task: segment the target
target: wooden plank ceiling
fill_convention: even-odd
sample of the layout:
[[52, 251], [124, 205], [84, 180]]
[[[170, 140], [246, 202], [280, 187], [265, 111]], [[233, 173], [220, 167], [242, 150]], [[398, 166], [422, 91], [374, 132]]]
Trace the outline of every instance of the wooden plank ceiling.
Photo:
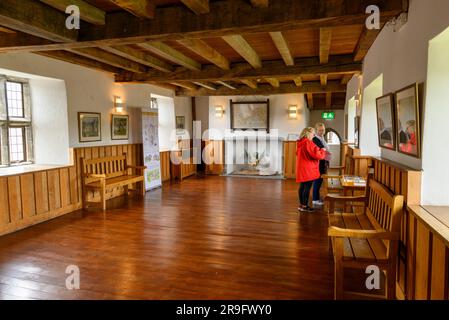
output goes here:
[[[262, 95], [286, 93], [305, 93], [310, 109], [340, 109], [344, 107], [346, 85], [353, 75], [361, 73], [363, 59], [378, 34], [378, 30], [368, 31], [365, 27], [367, 5], [379, 5], [382, 25], [408, 9], [408, 1], [400, 0], [178, 0], [23, 0], [0, 0], [0, 53], [11, 52], [29, 52], [103, 71], [113, 73], [117, 82], [149, 83], [174, 89], [179, 96], [222, 95]], [[65, 8], [72, 4], [77, 4], [81, 12], [81, 28], [70, 30], [64, 27], [66, 19]]]

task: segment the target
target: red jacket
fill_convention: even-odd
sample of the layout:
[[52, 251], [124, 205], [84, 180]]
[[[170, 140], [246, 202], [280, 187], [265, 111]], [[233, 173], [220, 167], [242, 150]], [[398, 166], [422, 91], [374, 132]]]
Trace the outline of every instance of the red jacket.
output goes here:
[[319, 166], [319, 160], [325, 159], [325, 151], [316, 146], [314, 142], [306, 138], [301, 138], [303, 139], [297, 141], [297, 146], [296, 175], [296, 183], [305, 182], [315, 180], [320, 177]]

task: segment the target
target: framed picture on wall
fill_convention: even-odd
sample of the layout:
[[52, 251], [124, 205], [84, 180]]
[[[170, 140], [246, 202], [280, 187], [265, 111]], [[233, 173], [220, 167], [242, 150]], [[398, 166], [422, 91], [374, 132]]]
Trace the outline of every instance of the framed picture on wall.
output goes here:
[[400, 90], [395, 93], [396, 107], [396, 137], [398, 145], [398, 150], [400, 153], [419, 158], [421, 157], [421, 152], [420, 113], [418, 84], [414, 84], [412, 85]]
[[185, 130], [185, 116], [176, 116], [176, 132], [179, 133], [183, 133]]
[[396, 140], [394, 104], [394, 94], [389, 94], [384, 96], [383, 96], [376, 99], [377, 120], [378, 126], [378, 139], [380, 147], [392, 150], [396, 150]]
[[101, 113], [82, 112], [78, 112], [78, 119], [79, 141], [82, 142], [86, 142], [101, 141]]
[[111, 139], [114, 140], [128, 140], [129, 138], [129, 116], [127, 115], [117, 115], [113, 114], [112, 116], [111, 133]]
[[247, 102], [234, 102], [230, 99], [231, 121], [231, 130], [265, 130], [269, 133], [269, 100], [265, 101]]

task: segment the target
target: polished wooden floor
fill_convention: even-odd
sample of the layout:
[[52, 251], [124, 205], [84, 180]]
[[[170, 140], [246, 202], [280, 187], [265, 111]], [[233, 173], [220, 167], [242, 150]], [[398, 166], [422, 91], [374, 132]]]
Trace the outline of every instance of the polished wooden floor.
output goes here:
[[[297, 184], [292, 181], [213, 177], [202, 178], [192, 177], [180, 183], [168, 184], [161, 189], [148, 193], [145, 198], [135, 198], [124, 204], [116, 200], [104, 216], [99, 210], [76, 212], [0, 238], [0, 299], [333, 299], [333, 266], [328, 253], [327, 218], [324, 213], [307, 213], [299, 215], [297, 211]], [[78, 265], [81, 275], [81, 290], [66, 290], [67, 265]]]

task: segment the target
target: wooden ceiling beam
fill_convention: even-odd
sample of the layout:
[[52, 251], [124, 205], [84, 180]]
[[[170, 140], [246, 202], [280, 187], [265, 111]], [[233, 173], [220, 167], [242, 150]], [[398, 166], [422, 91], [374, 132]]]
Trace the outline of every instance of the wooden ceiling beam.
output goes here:
[[283, 60], [272, 61], [266, 61], [263, 68], [255, 69], [247, 63], [240, 63], [234, 64], [230, 70], [224, 70], [213, 65], [204, 65], [202, 71], [194, 71], [183, 68], [177, 68], [173, 73], [166, 73], [153, 70], [145, 74], [131, 74], [125, 73], [116, 77], [117, 82], [128, 82], [151, 81], [161, 82], [184, 81], [204, 81], [208, 82], [221, 81], [237, 81], [243, 79], [257, 80], [264, 78], [276, 78], [308, 76], [313, 76], [319, 74], [352, 74], [362, 71], [362, 63], [353, 61], [353, 55], [331, 57], [328, 64], [320, 64], [318, 58], [303, 58], [295, 59], [295, 66], [286, 66]]
[[156, 5], [154, 0], [109, 0], [123, 9], [129, 12], [138, 18], [142, 18], [153, 19], [154, 17]]
[[[358, 42], [354, 55], [354, 61], [360, 61], [364, 58], [380, 32], [382, 28], [378, 30], [377, 29], [369, 30], [367, 28], [363, 28], [363, 30]], [[383, 28], [383, 23], [382, 26]]]
[[322, 86], [326, 86], [328, 81], [328, 74], [320, 74], [320, 82]]
[[274, 78], [265, 78], [266, 81], [272, 86], [276, 88], [279, 88], [280, 87], [280, 83], [278, 79]]
[[225, 36], [221, 38], [225, 41], [241, 56], [254, 68], [262, 68], [262, 63], [260, 58], [256, 52], [244, 38], [240, 35], [233, 35], [229, 36]]
[[227, 83], [223, 81], [216, 81], [216, 83], [226, 87], [233, 90], [236, 90], [236, 87], [233, 86], [228, 83]]
[[181, 0], [181, 2], [195, 13], [198, 15], [203, 14], [209, 13], [209, 0]]
[[81, 0], [39, 0], [48, 5], [65, 13], [67, 7], [71, 5], [76, 5], [80, 10], [80, 19], [95, 25], [105, 25], [105, 12], [90, 4], [85, 1]]
[[138, 44], [142, 48], [148, 50], [164, 58], [184, 67], [188, 69], [197, 71], [201, 70], [201, 64], [194, 60], [186, 56], [182, 53], [176, 50], [162, 42], [149, 42], [147, 43]]
[[69, 30], [65, 26], [67, 16], [59, 11], [44, 4], [38, 1], [28, 0], [0, 0], [0, 25], [4, 26], [11, 29], [19, 31], [39, 37], [58, 42], [69, 42], [76, 41], [78, 36], [78, 30], [74, 29]]
[[133, 72], [142, 73], [147, 71], [147, 68], [138, 63], [135, 62], [97, 48], [82, 48], [78, 49], [69, 50], [73, 53], [104, 63]]
[[193, 84], [188, 82], [172, 82], [171, 84], [179, 87], [184, 88], [188, 90], [196, 90], [197, 88], [198, 87]]
[[[15, 46], [0, 48], [0, 52], [58, 50], [72, 48], [127, 45], [151, 41], [157, 41], [178, 40], [186, 38], [193, 38], [197, 39], [239, 34], [305, 29], [351, 25], [365, 25], [366, 15], [365, 11], [366, 6], [357, 5], [359, 0], [344, 0], [345, 15], [336, 15], [332, 10], [320, 9], [316, 4], [316, 0], [285, 0], [271, 2], [268, 10], [256, 10], [243, 1], [214, 1], [210, 3], [210, 12], [206, 19], [202, 16], [193, 15], [182, 7], [178, 6], [157, 8], [158, 15], [152, 20], [144, 20], [132, 17], [127, 13], [118, 12], [107, 14], [107, 22], [105, 26], [84, 26], [76, 43], [50, 44], [23, 46]], [[402, 0], [371, 0], [370, 4], [380, 6], [381, 22], [386, 22], [403, 12]], [[5, 11], [10, 17], [9, 7], [24, 8], [23, 3], [37, 3], [31, 0], [21, 0], [19, 7], [16, 0], [1, 0], [0, 5], [0, 18]], [[40, 20], [57, 26], [57, 30], [62, 33], [69, 31], [60, 27], [65, 21], [66, 16], [62, 15], [64, 22], [53, 21], [51, 15], [46, 19]], [[29, 19], [25, 14], [21, 13], [19, 20], [27, 24]], [[45, 6], [50, 11], [56, 10]], [[178, 21], [183, 23], [173, 23]]]
[[146, 84], [149, 84], [154, 86], [158, 86], [158, 87], [170, 90], [175, 91], [178, 89], [176, 85], [165, 83], [153, 83], [149, 82]]
[[341, 81], [341, 84], [346, 84], [344, 85], [348, 84], [348, 83], [352, 78], [355, 75], [353, 74], [347, 74], [345, 75], [344, 75]]
[[29, 34], [24, 33], [19, 31], [14, 32], [16, 33], [12, 33], [2, 34], [0, 38], [0, 47], [7, 47], [13, 45], [37, 45], [45, 43], [46, 44], [51, 44], [54, 42], [49, 40], [45, 39]]
[[331, 45], [332, 37], [332, 29], [330, 28], [320, 28], [320, 45], [319, 43], [320, 49], [319, 48], [320, 63], [324, 64], [328, 62], [329, 61], [329, 57]]
[[287, 66], [290, 66], [294, 65], [294, 60], [292, 56], [291, 51], [287, 42], [285, 38], [282, 33], [283, 32], [270, 32], [270, 35], [276, 47], [281, 55]]
[[173, 67], [169, 64], [161, 60], [156, 58], [145, 52], [134, 48], [129, 46], [115, 46], [113, 47], [100, 47], [101, 49], [111, 53], [133, 61], [150, 67], [154, 68], [163, 72], [173, 72]]
[[226, 70], [230, 70], [230, 61], [204, 41], [199, 39], [184, 39], [176, 41], [181, 44], [198, 55], [204, 58], [222, 69]]
[[210, 90], [203, 88], [199, 88], [196, 90], [179, 90], [175, 93], [180, 96], [207, 96], [252, 95], [270, 95], [275, 94], [298, 93], [315, 93], [338, 92], [345, 92], [347, 87], [342, 85], [337, 81], [331, 81], [326, 87], [322, 87], [319, 82], [304, 82], [302, 87], [300, 89], [292, 83], [283, 83], [277, 89], [268, 84], [259, 84], [256, 89], [246, 86], [240, 86], [235, 90], [230, 89], [225, 87], [221, 87], [216, 90]]
[[16, 32], [16, 31], [6, 28], [5, 28], [1, 26], [0, 27], [0, 32], [11, 34], [15, 34]]
[[66, 51], [46, 51], [44, 52], [38, 52], [34, 54], [36, 54], [55, 59], [78, 65], [92, 69], [116, 74], [122, 70], [113, 66], [94, 60]]
[[251, 0], [251, 4], [255, 7], [263, 8], [267, 8], [269, 5], [269, 0]]
[[216, 90], [218, 89], [214, 86], [210, 84], [201, 82], [192, 82], [198, 86], [211, 90], [215, 91]]
[[250, 88], [255, 89], [259, 88], [258, 87], [258, 85], [256, 81], [248, 79], [244, 79], [240, 80], [241, 82]]
[[302, 85], [302, 78], [300, 77], [298, 77], [294, 79], [295, 84], [297, 87], [301, 87]]

